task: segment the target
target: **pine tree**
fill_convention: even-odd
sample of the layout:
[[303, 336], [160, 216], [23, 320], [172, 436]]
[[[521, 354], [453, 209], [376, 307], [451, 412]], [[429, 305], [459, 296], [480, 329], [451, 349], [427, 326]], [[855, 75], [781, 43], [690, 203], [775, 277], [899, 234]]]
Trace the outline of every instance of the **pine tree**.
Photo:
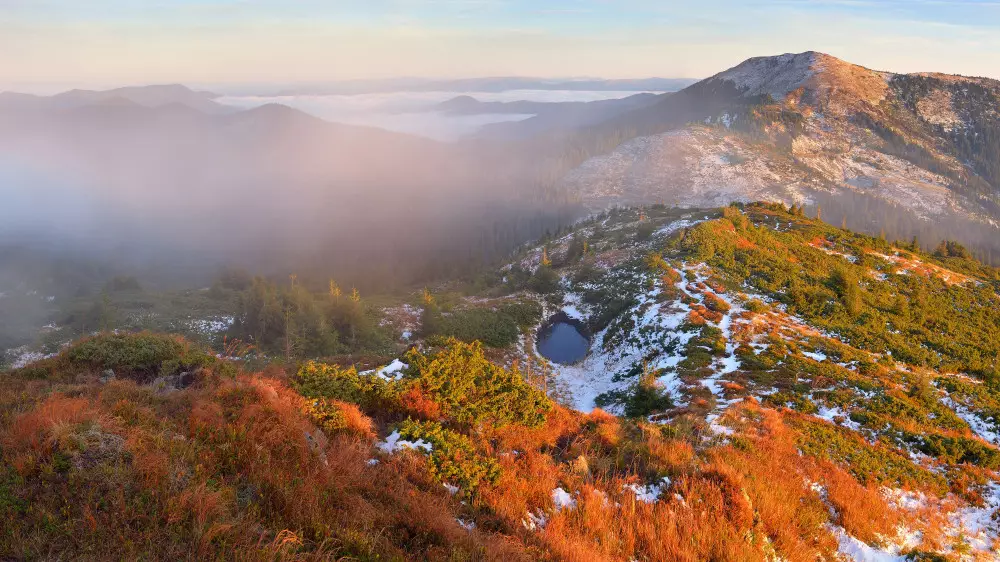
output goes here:
[[543, 249], [541, 257], [541, 262], [540, 260], [541, 265], [546, 267], [551, 266], [551, 261], [547, 253], [547, 249], [543, 247]]
[[340, 288], [334, 280], [330, 278], [329, 283], [329, 296], [337, 302], [339, 302], [342, 292]]
[[359, 303], [361, 299], [359, 291], [355, 288], [352, 289], [351, 300], [355, 303]]

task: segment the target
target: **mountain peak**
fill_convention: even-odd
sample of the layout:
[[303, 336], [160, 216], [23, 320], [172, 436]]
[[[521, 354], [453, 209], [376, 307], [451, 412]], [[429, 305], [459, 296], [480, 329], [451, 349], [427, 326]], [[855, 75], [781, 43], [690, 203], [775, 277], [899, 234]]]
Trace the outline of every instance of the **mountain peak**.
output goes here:
[[884, 98], [887, 88], [887, 81], [891, 74], [871, 70], [864, 67], [846, 62], [831, 55], [815, 51], [807, 51], [802, 53], [788, 53], [780, 55], [750, 58], [735, 67], [713, 76], [709, 80], [730, 82], [746, 96], [769, 95], [777, 101], [784, 101], [792, 92], [801, 91], [811, 102], [826, 102], [833, 106], [856, 103], [860, 101], [876, 104]]

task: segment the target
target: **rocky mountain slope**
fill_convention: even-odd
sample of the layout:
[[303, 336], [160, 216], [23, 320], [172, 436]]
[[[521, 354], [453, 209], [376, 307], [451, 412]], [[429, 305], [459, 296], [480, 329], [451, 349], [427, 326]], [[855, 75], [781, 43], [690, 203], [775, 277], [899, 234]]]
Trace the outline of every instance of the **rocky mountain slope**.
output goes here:
[[859, 194], [888, 203], [921, 220], [959, 220], [991, 227], [976, 234], [977, 239], [989, 239], [1000, 213], [1000, 177], [998, 173], [1000, 81], [935, 74], [901, 75], [867, 69], [821, 53], [809, 52], [751, 59], [666, 98], [653, 106], [619, 116], [582, 134], [627, 139], [612, 150], [589, 159], [563, 179], [563, 186], [595, 208], [606, 208], [610, 201], [709, 205], [728, 200], [756, 200], [765, 196], [782, 201], [816, 205], [821, 198], [828, 211], [849, 216], [853, 211], [836, 203], [844, 193]]

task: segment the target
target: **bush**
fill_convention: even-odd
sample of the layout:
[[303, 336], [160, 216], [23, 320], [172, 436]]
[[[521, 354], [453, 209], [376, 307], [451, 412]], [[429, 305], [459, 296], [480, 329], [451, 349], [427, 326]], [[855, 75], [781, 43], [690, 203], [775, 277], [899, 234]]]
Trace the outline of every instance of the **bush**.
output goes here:
[[561, 278], [550, 266], [543, 265], [538, 267], [535, 273], [530, 280], [528, 285], [531, 290], [540, 294], [550, 294], [559, 290]]
[[71, 364], [97, 369], [112, 369], [117, 376], [141, 379], [149, 379], [159, 375], [171, 375], [184, 371], [213, 364], [217, 361], [211, 354], [191, 349], [190, 345], [177, 337], [153, 334], [144, 332], [136, 334], [104, 334], [81, 341], [69, 349], [67, 356]]
[[443, 482], [456, 484], [464, 490], [473, 491], [483, 482], [497, 484], [501, 474], [500, 467], [494, 459], [477, 453], [471, 440], [460, 433], [447, 429], [437, 422], [418, 422], [408, 418], [399, 428], [400, 436], [404, 439], [411, 441], [422, 440], [431, 444], [430, 461], [431, 474]]
[[441, 318], [438, 333], [442, 335], [453, 337], [466, 342], [480, 341], [491, 347], [503, 348], [514, 344], [518, 341], [520, 332], [517, 320], [510, 315], [484, 308], [478, 308], [454, 312], [451, 316]]
[[533, 326], [539, 322], [542, 311], [541, 305], [533, 300], [514, 303], [505, 303], [495, 309], [483, 308], [476, 308], [457, 311], [446, 317], [441, 314], [435, 302], [425, 304], [421, 317], [421, 332], [424, 337], [439, 336], [451, 337], [467, 342], [480, 341], [491, 347], [501, 348], [510, 346], [518, 342], [521, 329], [526, 329]]
[[360, 375], [354, 367], [346, 368], [309, 361], [301, 366], [292, 382], [293, 388], [307, 398], [325, 398], [358, 404], [367, 409], [378, 408], [392, 409], [401, 393], [396, 384], [376, 376], [368, 375]]
[[669, 395], [664, 392], [655, 382], [654, 377], [648, 376], [635, 385], [625, 402], [624, 413], [627, 418], [642, 418], [654, 413], [661, 412], [672, 407], [673, 403]]
[[376, 437], [372, 420], [361, 413], [356, 405], [344, 402], [322, 398], [317, 398], [306, 401], [303, 411], [319, 427], [329, 434], [344, 432], [353, 434], [368, 440], [372, 440]]
[[533, 300], [527, 300], [514, 303], [506, 303], [500, 306], [498, 312], [504, 314], [513, 318], [518, 325], [523, 328], [533, 327], [540, 321], [543, 310], [541, 304]]
[[729, 312], [731, 308], [728, 302], [713, 294], [709, 293], [705, 295], [704, 303], [707, 308], [712, 311], [725, 314]]
[[405, 356], [409, 366], [404, 381], [420, 389], [442, 406], [442, 416], [455, 423], [468, 426], [486, 423], [499, 427], [510, 424], [537, 426], [545, 422], [546, 415], [553, 407], [551, 401], [540, 391], [530, 386], [516, 368], [508, 370], [494, 364], [484, 356], [481, 343], [466, 343], [451, 339], [442, 350], [432, 354], [425, 354], [413, 349]]
[[656, 229], [655, 225], [649, 222], [644, 222], [637, 227], [636, 237], [636, 241], [641, 242], [645, 241], [651, 238]]
[[[415, 348], [406, 353], [405, 361], [410, 364], [399, 380], [387, 380], [375, 375], [362, 375], [354, 368], [345, 368], [311, 361], [303, 364], [291, 383], [304, 397], [333, 399], [358, 404], [365, 409], [391, 413], [423, 411], [454, 425], [467, 427], [487, 423], [499, 427], [516, 424], [534, 427], [542, 424], [553, 405], [544, 393], [530, 386], [516, 368], [508, 370], [494, 364], [487, 359], [479, 342], [469, 344], [451, 338], [442, 340], [443, 348], [431, 353], [423, 353]], [[438, 407], [430, 406], [427, 402], [434, 402]]]

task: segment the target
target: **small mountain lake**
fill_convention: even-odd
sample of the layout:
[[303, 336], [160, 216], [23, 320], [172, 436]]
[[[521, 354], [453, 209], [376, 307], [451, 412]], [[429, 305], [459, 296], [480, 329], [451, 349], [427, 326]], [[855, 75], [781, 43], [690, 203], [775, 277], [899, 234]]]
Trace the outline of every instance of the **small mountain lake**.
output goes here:
[[586, 357], [590, 347], [590, 338], [586, 335], [587, 331], [584, 325], [580, 322], [572, 319], [562, 312], [549, 319], [543, 327], [539, 330], [536, 343], [538, 352], [543, 356], [556, 363], [568, 365], [580, 362]]

